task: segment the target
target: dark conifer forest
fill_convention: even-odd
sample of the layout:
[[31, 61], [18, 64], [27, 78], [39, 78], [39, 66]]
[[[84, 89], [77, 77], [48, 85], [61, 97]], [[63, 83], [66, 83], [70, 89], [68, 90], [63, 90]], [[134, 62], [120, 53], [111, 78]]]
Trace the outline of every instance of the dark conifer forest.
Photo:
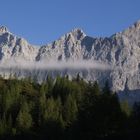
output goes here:
[[77, 77], [71, 80], [68, 79], [68, 76], [64, 77], [59, 76], [55, 79], [53, 79], [48, 75], [47, 80], [40, 84], [34, 80], [30, 78], [22, 79], [12, 78], [6, 79], [0, 78], [0, 139], [21, 139], [52, 140], [75, 140], [118, 139], [122, 138], [133, 139], [140, 136], [140, 104], [136, 103], [133, 107], [129, 107], [128, 102], [126, 101], [120, 103], [116, 94], [111, 91], [107, 82], [102, 89], [97, 82], [86, 82], [78, 75]]

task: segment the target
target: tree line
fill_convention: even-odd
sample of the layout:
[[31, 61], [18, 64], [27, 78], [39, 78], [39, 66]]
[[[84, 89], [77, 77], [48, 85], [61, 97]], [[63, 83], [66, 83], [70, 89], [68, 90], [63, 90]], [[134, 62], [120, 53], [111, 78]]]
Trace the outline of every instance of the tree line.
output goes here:
[[109, 87], [108, 82], [101, 88], [97, 81], [93, 82], [85, 82], [78, 74], [77, 77], [69, 80], [68, 76], [64, 77], [57, 76], [55, 80], [48, 76], [46, 81], [45, 81], [40, 84], [34, 80], [30, 78], [20, 79], [14, 78], [4, 79], [0, 76], [0, 139], [24, 139], [59, 140], [75, 140], [79, 139], [83, 140], [104, 139], [114, 139], [123, 138], [132, 139], [136, 137], [140, 136], [139, 132], [140, 128], [140, 104], [136, 103], [133, 107], [129, 107], [128, 102], [126, 101], [120, 103], [118, 99], [117, 94], [112, 92]]

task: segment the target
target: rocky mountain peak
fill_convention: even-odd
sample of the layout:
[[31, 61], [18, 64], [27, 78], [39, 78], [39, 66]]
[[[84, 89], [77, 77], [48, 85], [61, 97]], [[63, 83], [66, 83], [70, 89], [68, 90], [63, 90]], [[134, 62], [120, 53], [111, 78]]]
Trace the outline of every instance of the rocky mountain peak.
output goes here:
[[80, 34], [84, 34], [85, 35], [84, 31], [82, 29], [78, 28], [74, 28], [71, 32], [71, 33]]
[[134, 23], [135, 28], [140, 29], [140, 20], [138, 20], [138, 21]]
[[[45, 45], [37, 49], [33, 46], [28, 43], [25, 39], [17, 37], [7, 31], [9, 30], [5, 26], [0, 27], [0, 63], [2, 59], [7, 65], [11, 58], [16, 60], [20, 60], [19, 58], [24, 59], [26, 63], [34, 63], [39, 62], [43, 64], [46, 69], [42, 72], [38, 73], [37, 74], [40, 80], [43, 80], [47, 73], [47, 67], [46, 65], [50, 62], [58, 62], [59, 64], [67, 62], [74, 62], [78, 61], [79, 62], [90, 61], [91, 66], [93, 61], [94, 68], [95, 67], [101, 64], [109, 64], [109, 68], [106, 72], [102, 67], [97, 71], [93, 69], [89, 70], [85, 69], [86, 67], [85, 62], [82, 69], [74, 70], [68, 69], [67, 72], [73, 78], [79, 71], [85, 80], [91, 80], [95, 81], [96, 80], [101, 83], [105, 82], [105, 79], [108, 79], [112, 90], [118, 92], [118, 93], [128, 91], [132, 92], [132, 91], [136, 92], [140, 92], [140, 32], [140, 20], [139, 20], [128, 28], [121, 32], [117, 33], [110, 37], [102, 38], [94, 38], [86, 35], [81, 29], [77, 28], [73, 29], [71, 32], [67, 33], [57, 40], [47, 45]], [[16, 72], [21, 76], [25, 76], [28, 75], [28, 72], [23, 72], [22, 69], [20, 73]], [[52, 74], [57, 75], [57, 69], [54, 69], [54, 72], [52, 69]], [[58, 72], [65, 74], [65, 69], [63, 69]], [[33, 77], [35, 73], [31, 71]], [[96, 60], [97, 64], [94, 64]], [[1, 70], [0, 73], [4, 73]], [[53, 63], [50, 65], [54, 65]]]
[[66, 34], [67, 36], [72, 37], [78, 40], [79, 40], [83, 39], [86, 35], [83, 30], [79, 28], [76, 28], [74, 29], [70, 32]]
[[126, 29], [122, 32], [121, 32], [118, 34], [122, 36], [123, 35], [131, 40], [134, 39], [135, 41], [135, 39], [139, 40], [140, 38], [140, 20], [139, 20], [133, 24]]
[[2, 33], [9, 32], [7, 27], [5, 26], [0, 26], [0, 33]]

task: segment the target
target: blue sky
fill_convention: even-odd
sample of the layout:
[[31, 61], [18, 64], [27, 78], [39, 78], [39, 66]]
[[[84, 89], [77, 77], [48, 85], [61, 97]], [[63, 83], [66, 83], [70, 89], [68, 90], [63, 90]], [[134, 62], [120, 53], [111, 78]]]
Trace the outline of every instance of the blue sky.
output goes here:
[[11, 32], [26, 39], [32, 44], [41, 45], [49, 43], [57, 39], [64, 34], [70, 31], [74, 28], [82, 28], [86, 34], [94, 37], [105, 36], [109, 36], [126, 28], [132, 24], [140, 18], [140, 0], [0, 0], [0, 25], [4, 25], [8, 27]]

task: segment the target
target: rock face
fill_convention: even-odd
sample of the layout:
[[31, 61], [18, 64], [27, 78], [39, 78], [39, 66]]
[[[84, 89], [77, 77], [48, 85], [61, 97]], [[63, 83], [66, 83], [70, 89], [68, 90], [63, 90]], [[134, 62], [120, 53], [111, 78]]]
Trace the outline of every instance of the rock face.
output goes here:
[[0, 60], [3, 61], [11, 59], [15, 59], [15, 60], [20, 58], [31, 61], [35, 59], [36, 55], [37, 55], [38, 49], [29, 44], [25, 39], [17, 37], [11, 33], [10, 33], [6, 27], [2, 26], [1, 28], [0, 26]]
[[[71, 61], [71, 62], [82, 61], [95, 61], [100, 63], [110, 65], [111, 69], [103, 71], [104, 70], [99, 70], [95, 69], [91, 70], [85, 69], [87, 70], [71, 70], [67, 69], [55, 70], [56, 69], [50, 70], [42, 70], [35, 71], [33, 70], [29, 72], [32, 76], [36, 74], [40, 80], [43, 80], [46, 76], [48, 72], [54, 75], [58, 73], [63, 75], [67, 73], [71, 76], [75, 76], [79, 72], [85, 79], [90, 80], [97, 80], [103, 84], [108, 78], [111, 88], [115, 91], [120, 93], [122, 92], [126, 92], [128, 93], [134, 91], [134, 93], [139, 92], [140, 88], [140, 21], [137, 22], [124, 31], [115, 34], [110, 37], [100, 38], [95, 38], [87, 36], [81, 29], [75, 29], [61, 37], [61, 38], [55, 41], [50, 44], [39, 47], [38, 48], [34, 46], [29, 44], [25, 39], [17, 37], [8, 31], [8, 30], [5, 26], [0, 27], [0, 60], [3, 64], [9, 62], [12, 58], [16, 64], [17, 60], [23, 59], [27, 63], [36, 63], [41, 62], [45, 65], [52, 61], [59, 63]], [[19, 75], [28, 76], [27, 71], [21, 70]], [[12, 70], [11, 70], [13, 72], [17, 72]]]

